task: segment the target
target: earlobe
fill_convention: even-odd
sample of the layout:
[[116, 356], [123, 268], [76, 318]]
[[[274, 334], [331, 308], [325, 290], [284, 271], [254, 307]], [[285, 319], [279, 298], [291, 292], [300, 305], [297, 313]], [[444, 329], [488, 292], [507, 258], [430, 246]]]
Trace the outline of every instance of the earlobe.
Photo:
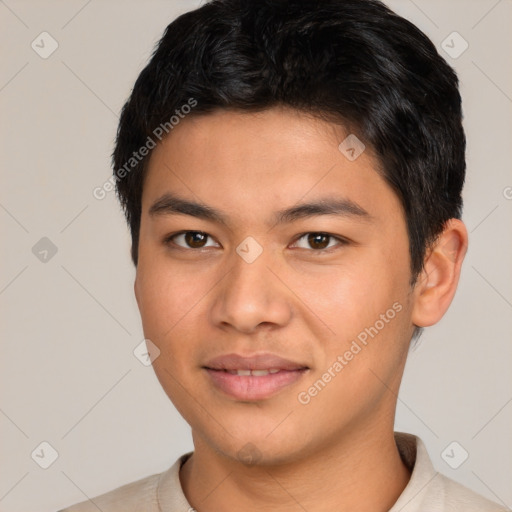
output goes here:
[[438, 322], [446, 312], [455, 294], [459, 279], [463, 260], [467, 251], [468, 237], [466, 227], [460, 219], [450, 219], [445, 225], [444, 229], [433, 246], [429, 249], [425, 258], [424, 267], [416, 283], [414, 293], [415, 297], [412, 318], [414, 325], [421, 327], [429, 326]]

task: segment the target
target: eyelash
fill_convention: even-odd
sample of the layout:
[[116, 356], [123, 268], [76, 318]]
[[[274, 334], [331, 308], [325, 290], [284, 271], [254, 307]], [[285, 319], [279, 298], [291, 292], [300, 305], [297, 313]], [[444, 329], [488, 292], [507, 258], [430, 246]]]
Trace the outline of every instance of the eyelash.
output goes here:
[[[307, 235], [313, 234], [314, 235], [322, 235], [338, 241], [338, 245], [319, 250], [313, 249], [305, 249], [317, 254], [330, 253], [334, 249], [348, 245], [349, 241], [347, 239], [322, 231], [318, 232], [312, 231], [314, 232], [305, 232], [299, 235], [295, 239], [294, 244]], [[195, 230], [186, 230], [171, 234], [165, 237], [163, 243], [172, 249], [176, 248], [177, 249], [196, 251], [200, 251], [204, 249], [208, 249], [208, 247], [195, 248], [189, 247], [183, 247], [174, 243], [173, 240], [177, 236], [189, 233], [196, 233], [201, 234], [213, 239], [213, 237], [207, 233]]]

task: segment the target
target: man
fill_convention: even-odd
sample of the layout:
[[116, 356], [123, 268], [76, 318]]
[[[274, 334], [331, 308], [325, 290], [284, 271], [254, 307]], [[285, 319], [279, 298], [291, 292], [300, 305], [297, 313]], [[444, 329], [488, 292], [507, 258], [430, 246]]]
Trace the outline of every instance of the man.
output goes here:
[[114, 155], [114, 181], [131, 230], [133, 261], [137, 269], [135, 292], [154, 369], [166, 393], [191, 427], [195, 450], [178, 459], [170, 469], [65, 510], [72, 511], [258, 511], [496, 511], [505, 510], [435, 471], [420, 438], [393, 431], [397, 396], [411, 340], [443, 317], [455, 294], [468, 237], [461, 216], [465, 161], [465, 138], [461, 122], [461, 103], [456, 75], [421, 31], [374, 0], [328, 0], [316, 3], [297, 0], [215, 0], [171, 22], [146, 68], [142, 71], [122, 112]]

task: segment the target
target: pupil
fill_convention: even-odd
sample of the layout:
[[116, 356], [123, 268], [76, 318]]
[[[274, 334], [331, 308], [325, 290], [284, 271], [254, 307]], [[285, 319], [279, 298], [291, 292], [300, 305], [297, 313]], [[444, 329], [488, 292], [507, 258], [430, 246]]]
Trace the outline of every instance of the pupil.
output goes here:
[[[310, 234], [308, 237], [308, 243], [314, 248], [323, 249], [328, 246], [328, 243], [329, 235], [321, 234]], [[323, 239], [325, 243], [322, 243], [321, 239]], [[321, 247], [317, 247], [319, 243]]]
[[205, 238], [206, 238], [204, 234], [197, 232], [189, 232], [185, 234], [185, 238], [188, 245], [195, 248], [202, 247], [204, 244]]

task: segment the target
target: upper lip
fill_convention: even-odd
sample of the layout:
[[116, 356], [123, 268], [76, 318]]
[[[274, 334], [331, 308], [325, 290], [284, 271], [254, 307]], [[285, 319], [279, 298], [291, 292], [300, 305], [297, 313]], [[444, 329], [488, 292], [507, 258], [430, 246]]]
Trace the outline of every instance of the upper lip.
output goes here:
[[208, 361], [203, 367], [215, 370], [265, 370], [270, 369], [293, 370], [304, 369], [309, 368], [305, 365], [268, 353], [250, 356], [243, 356], [233, 353], [216, 357]]

